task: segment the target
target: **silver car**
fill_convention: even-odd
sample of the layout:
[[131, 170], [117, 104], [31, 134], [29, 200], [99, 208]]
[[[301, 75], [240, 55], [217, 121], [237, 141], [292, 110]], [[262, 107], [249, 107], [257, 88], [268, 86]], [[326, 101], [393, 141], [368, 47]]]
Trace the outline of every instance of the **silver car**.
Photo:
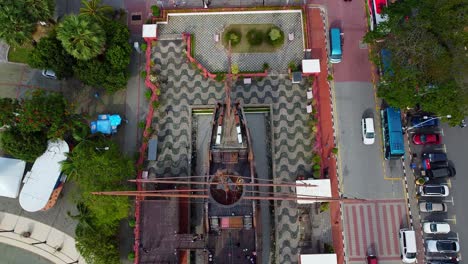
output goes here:
[[458, 253], [460, 249], [459, 244], [457, 241], [449, 240], [426, 240], [426, 244], [427, 252], [434, 253]]
[[447, 205], [444, 203], [423, 202], [419, 203], [420, 212], [446, 212], [447, 210]]

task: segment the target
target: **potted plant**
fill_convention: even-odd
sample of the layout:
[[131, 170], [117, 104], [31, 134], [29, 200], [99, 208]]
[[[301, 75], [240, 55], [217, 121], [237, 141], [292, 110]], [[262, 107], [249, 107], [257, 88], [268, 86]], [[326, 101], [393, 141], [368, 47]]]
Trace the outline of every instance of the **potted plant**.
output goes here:
[[426, 179], [423, 177], [419, 177], [421, 178], [416, 179], [416, 184], [419, 185], [424, 185], [426, 183]]

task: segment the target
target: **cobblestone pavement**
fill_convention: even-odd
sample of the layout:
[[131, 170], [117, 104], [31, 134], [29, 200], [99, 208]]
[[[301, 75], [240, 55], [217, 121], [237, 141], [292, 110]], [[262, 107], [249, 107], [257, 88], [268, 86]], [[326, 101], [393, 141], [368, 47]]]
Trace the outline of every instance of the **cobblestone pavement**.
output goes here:
[[[152, 164], [152, 173], [159, 176], [180, 175], [188, 175], [188, 161], [191, 142], [190, 129], [190, 110], [188, 106], [213, 104], [223, 98], [223, 84], [210, 80], [205, 79], [188, 65], [182, 51], [184, 44], [180, 41], [165, 41], [161, 40], [153, 50], [153, 59], [156, 63], [156, 67], [160, 73], [162, 85], [161, 90], [161, 106], [155, 114], [153, 122], [158, 133], [158, 160]], [[250, 86], [244, 86], [239, 80], [233, 87], [232, 97], [238, 99], [244, 104], [272, 104], [273, 108], [274, 153], [273, 162], [276, 168], [274, 173], [277, 180], [291, 181], [295, 179], [297, 175], [311, 176], [312, 136], [307, 124], [306, 101], [306, 87], [292, 83], [285, 75], [267, 77], [261, 81], [254, 81]], [[278, 254], [277, 263], [297, 263], [299, 236], [298, 210], [295, 202], [279, 202], [276, 213], [277, 247]], [[293, 191], [289, 189], [282, 191]]]
[[[228, 68], [227, 52], [221, 42], [215, 42], [214, 38], [215, 34], [219, 34], [222, 38], [222, 33], [225, 28], [232, 24], [258, 24], [262, 23], [271, 24], [275, 24], [283, 30], [285, 35], [285, 43], [282, 48], [273, 53], [245, 53], [241, 54], [237, 53], [232, 53], [232, 63], [239, 65], [240, 71], [261, 71], [264, 63], [268, 63], [273, 71], [286, 72], [289, 62], [294, 61], [298, 64], [303, 57], [304, 44], [302, 30], [302, 19], [300, 10], [292, 10], [287, 13], [268, 13], [246, 14], [217, 14], [195, 15], [170, 15], [168, 24], [158, 24], [158, 34], [161, 36], [166, 35], [179, 34], [185, 32], [191, 33], [195, 38], [195, 58], [209, 70], [213, 72], [220, 71], [226, 72]], [[288, 33], [294, 33], [294, 40], [288, 41]]]

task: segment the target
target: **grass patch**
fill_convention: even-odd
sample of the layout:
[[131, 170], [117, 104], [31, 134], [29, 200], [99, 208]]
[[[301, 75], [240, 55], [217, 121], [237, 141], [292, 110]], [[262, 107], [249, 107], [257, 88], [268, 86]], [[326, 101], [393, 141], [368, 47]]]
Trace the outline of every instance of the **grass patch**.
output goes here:
[[29, 56], [32, 51], [33, 47], [29, 44], [26, 44], [20, 47], [10, 47], [8, 55], [8, 61], [13, 62], [22, 63], [27, 64], [27, 61]]
[[231, 53], [270, 53], [274, 52], [280, 48], [284, 45], [284, 43], [280, 45], [276, 46], [271, 45], [265, 41], [262, 42], [258, 45], [250, 45], [247, 35], [249, 31], [255, 30], [256, 33], [261, 32], [266, 36], [268, 30], [276, 26], [272, 24], [233, 24], [224, 29], [222, 41], [224, 46], [228, 50], [228, 45], [227, 38], [223, 36], [228, 32], [240, 32], [241, 36], [242, 36], [240, 42], [236, 45], [231, 47]]

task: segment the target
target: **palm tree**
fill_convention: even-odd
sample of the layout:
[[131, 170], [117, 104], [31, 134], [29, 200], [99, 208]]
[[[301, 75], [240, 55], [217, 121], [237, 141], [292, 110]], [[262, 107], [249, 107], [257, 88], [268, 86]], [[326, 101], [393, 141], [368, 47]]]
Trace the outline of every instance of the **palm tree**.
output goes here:
[[88, 60], [93, 58], [100, 54], [104, 51], [105, 40], [106, 40], [104, 31], [97, 23], [93, 23], [89, 18], [71, 15], [66, 17], [58, 27], [57, 32], [57, 37], [61, 42], [65, 50], [74, 57], [80, 60]]
[[81, 0], [83, 8], [82, 6], [80, 9], [80, 16], [86, 16], [95, 19], [99, 22], [110, 19], [105, 15], [112, 12], [114, 8], [108, 5], [101, 5], [101, 0]]

